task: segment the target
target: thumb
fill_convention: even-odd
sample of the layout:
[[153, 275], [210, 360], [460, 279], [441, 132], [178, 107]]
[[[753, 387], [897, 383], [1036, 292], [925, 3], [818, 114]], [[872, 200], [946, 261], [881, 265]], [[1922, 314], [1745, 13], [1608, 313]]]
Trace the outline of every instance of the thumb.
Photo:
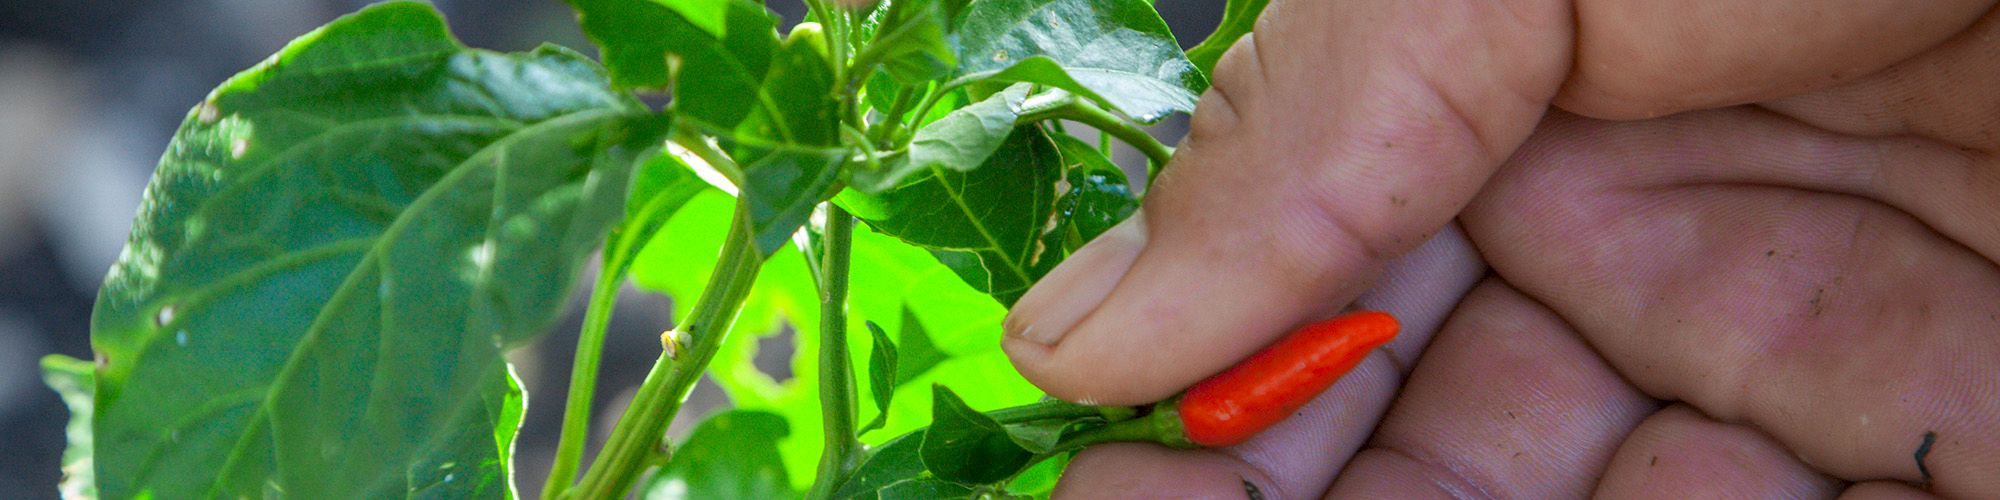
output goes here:
[[1006, 323], [1005, 349], [1023, 375], [1057, 398], [1100, 404], [1139, 404], [1164, 398], [1240, 360], [1299, 324], [1330, 315], [1367, 288], [1386, 260], [1411, 250], [1449, 222], [1496, 167], [1532, 130], [1569, 68], [1572, 25], [1568, 1], [1374, 0], [1277, 0], [1270, 5], [1254, 32], [1223, 56], [1193, 118], [1190, 135], [1154, 186], [1138, 214], [1075, 253], [1018, 302]]

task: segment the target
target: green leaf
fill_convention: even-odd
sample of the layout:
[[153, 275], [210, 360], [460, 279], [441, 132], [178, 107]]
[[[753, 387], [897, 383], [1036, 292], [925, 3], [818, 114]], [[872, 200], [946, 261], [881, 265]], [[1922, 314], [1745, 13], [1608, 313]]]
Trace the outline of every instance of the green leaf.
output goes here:
[[957, 63], [956, 54], [945, 38], [953, 14], [951, 4], [937, 0], [895, 0], [890, 2], [888, 8], [877, 10], [876, 27], [871, 41], [858, 60], [880, 60], [886, 73], [906, 85], [919, 85], [947, 76]]
[[1187, 58], [1205, 75], [1212, 75], [1215, 65], [1223, 53], [1242, 37], [1253, 30], [1257, 19], [1270, 0], [1228, 0], [1221, 22], [1215, 30], [1199, 44], [1187, 51]]
[[912, 138], [906, 155], [893, 158], [880, 172], [853, 168], [850, 185], [864, 192], [877, 193], [890, 189], [910, 175], [934, 168], [963, 172], [978, 168], [1004, 143], [1014, 130], [1020, 107], [1030, 88], [1028, 84], [1018, 84], [978, 102], [952, 111], [940, 119], [918, 130]]
[[919, 500], [971, 498], [975, 490], [956, 483], [932, 478], [919, 478], [899, 482], [889, 485], [877, 492], [879, 498], [883, 500]]
[[667, 6], [652, 0], [569, 0], [586, 35], [601, 48], [601, 53], [614, 83], [621, 88], [660, 90], [671, 87], [677, 97], [671, 105], [679, 115], [722, 130], [730, 130], [763, 103], [759, 98], [771, 61], [779, 45], [773, 17], [759, 5], [740, 0], [727, 1], [726, 30], [720, 36], [693, 23]]
[[[999, 347], [1004, 309], [988, 296], [970, 287], [925, 251], [874, 231], [855, 231], [849, 302], [850, 329], [865, 328], [865, 321], [874, 321], [887, 331], [897, 332], [899, 380], [887, 424], [864, 440], [878, 444], [926, 424], [930, 413], [927, 395], [932, 382], [958, 383], [968, 388], [959, 395], [982, 407], [1002, 407], [1030, 403], [1044, 396], [1017, 373]], [[821, 428], [817, 383], [818, 308], [816, 291], [805, 262], [794, 245], [778, 250], [761, 271], [733, 331], [710, 365], [710, 373], [737, 407], [764, 410], [782, 414], [794, 429]], [[684, 206], [644, 250], [633, 266], [633, 282], [641, 288], [663, 291], [677, 297], [694, 297], [706, 282], [734, 204], [718, 190], [708, 190]], [[818, 434], [803, 433], [786, 438], [779, 445], [795, 489], [804, 489], [812, 478], [822, 446]], [[759, 369], [755, 359], [767, 336], [791, 331], [794, 341], [790, 380], [778, 381]], [[869, 348], [867, 337], [849, 336], [856, 363], [869, 362], [861, 352]], [[685, 315], [690, 301], [676, 301], [677, 315]], [[857, 391], [873, 391], [872, 380], [862, 379]], [[860, 417], [872, 418], [867, 408]]]
[[935, 251], [963, 253], [969, 258], [944, 261], [972, 285], [1009, 305], [1060, 260], [1060, 239], [1052, 246], [1046, 243], [1049, 216], [1053, 213], [1056, 184], [1061, 177], [1062, 161], [1052, 141], [1037, 126], [1016, 127], [999, 149], [979, 167], [965, 173], [932, 166], [893, 190], [874, 195], [852, 191], [844, 192], [838, 199], [852, 212], [878, 230]]
[[1184, 56], [1169, 29], [1150, 5], [1142, 0], [987, 0], [972, 3], [957, 24], [959, 74], [962, 79], [1031, 82], [1061, 88], [1097, 100], [1142, 122], [1152, 122], [1174, 112], [1192, 112], [1199, 93], [1208, 86], [1204, 76]]
[[871, 334], [874, 344], [871, 353], [869, 374], [871, 382], [871, 390], [879, 414], [859, 429], [858, 434], [863, 434], [882, 427], [886, 421], [896, 385], [897, 367], [897, 354], [895, 345], [877, 323], [870, 321], [864, 322]]
[[655, 499], [691, 498], [696, 499], [770, 499], [795, 497], [778, 450], [778, 441], [789, 434], [789, 427], [783, 417], [769, 412], [734, 410], [708, 417], [690, 435], [687, 441], [673, 450], [671, 460], [650, 482], [645, 497]]
[[1067, 247], [1074, 249], [1093, 239], [1125, 219], [1138, 209], [1139, 201], [1132, 191], [1123, 171], [1091, 145], [1066, 134], [1051, 134], [1065, 163], [1067, 190], [1055, 205], [1060, 225], [1073, 231], [1074, 241]]
[[709, 185], [697, 176], [685, 162], [673, 155], [656, 154], [640, 166], [625, 207], [625, 217], [613, 231], [605, 246], [605, 272], [614, 276], [622, 276], [630, 269], [632, 261], [678, 211], [697, 195], [710, 189]]
[[98, 498], [93, 463], [93, 435], [91, 426], [96, 388], [94, 381], [94, 368], [90, 362], [53, 354], [41, 359], [44, 382], [59, 395], [71, 413], [65, 432], [67, 444], [61, 459], [63, 477], [59, 485], [63, 498], [74, 499]]
[[347, 16], [294, 42], [265, 63], [226, 82], [187, 116], [150, 184], [128, 244], [101, 290], [92, 324], [93, 344], [102, 356], [94, 430], [98, 487], [108, 497], [294, 496], [315, 498], [432, 495], [499, 497], [511, 495], [510, 456], [522, 400], [500, 352], [537, 336], [566, 303], [575, 272], [619, 216], [634, 159], [658, 140], [659, 123], [635, 118], [644, 108], [612, 90], [600, 67], [559, 47], [511, 55], [466, 49], [451, 39], [437, 13], [418, 3], [386, 3]]
[[[745, 136], [769, 139], [778, 143], [811, 146], [830, 146], [838, 143], [838, 103], [833, 93], [833, 70], [816, 48], [803, 40], [785, 44], [775, 56], [761, 87], [755, 92], [761, 106], [753, 108], [748, 117], [736, 126], [734, 135], [740, 138]], [[687, 95], [690, 100], [707, 99], [707, 95]]]
[[838, 150], [740, 145], [736, 157], [747, 176], [741, 195], [748, 205], [755, 244], [760, 253], [768, 257], [784, 246], [807, 221], [813, 209], [828, 193], [837, 181], [845, 154]]
[[1069, 462], [1073, 454], [1064, 453], [1055, 455], [1028, 468], [1007, 484], [1006, 491], [1011, 494], [1041, 499], [1048, 499]]
[[925, 429], [919, 429], [889, 441], [885, 444], [875, 448], [833, 496], [840, 499], [859, 498], [875, 498], [878, 491], [901, 482], [922, 478], [927, 470], [924, 466], [921, 455], [921, 446], [924, 440]]
[[1070, 422], [1059, 420], [1047, 420], [1006, 426], [1007, 433], [1017, 444], [1031, 452], [1042, 453], [1051, 450], [1058, 442], [1064, 430]]
[[709, 34], [719, 37], [725, 36], [727, 27], [725, 21], [731, 3], [730, 0], [648, 0], [653, 3], [663, 5], [682, 16], [691, 24], [695, 25]]
[[934, 387], [932, 423], [924, 438], [920, 451], [925, 467], [938, 478], [963, 484], [974, 485], [988, 484], [1006, 479], [1029, 464], [1032, 453], [1018, 444], [1001, 424], [984, 414], [970, 408], [955, 394], [942, 384]]

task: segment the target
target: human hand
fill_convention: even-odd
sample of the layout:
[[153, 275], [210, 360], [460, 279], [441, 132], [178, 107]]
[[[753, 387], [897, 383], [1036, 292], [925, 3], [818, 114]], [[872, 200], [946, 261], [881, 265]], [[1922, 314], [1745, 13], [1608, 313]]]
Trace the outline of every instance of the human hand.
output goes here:
[[1352, 303], [1403, 317], [1406, 333], [1289, 421], [1234, 449], [1182, 451], [1130, 443], [1092, 448], [1071, 463], [1059, 496], [1237, 496], [1248, 483], [1269, 498], [1454, 493], [1463, 496], [1753, 496], [1911, 493], [1926, 464], [1934, 493], [1963, 497], [2000, 497], [2000, 323], [2000, 82], [2000, 17], [1987, 2], [1515, 2], [1275, 0], [1254, 33], [1222, 59], [1185, 143], [1136, 218], [1076, 254], [1015, 306], [1005, 346], [1020, 371], [1058, 398], [1102, 404], [1139, 404], [1166, 397], [1244, 357], [1292, 327]]

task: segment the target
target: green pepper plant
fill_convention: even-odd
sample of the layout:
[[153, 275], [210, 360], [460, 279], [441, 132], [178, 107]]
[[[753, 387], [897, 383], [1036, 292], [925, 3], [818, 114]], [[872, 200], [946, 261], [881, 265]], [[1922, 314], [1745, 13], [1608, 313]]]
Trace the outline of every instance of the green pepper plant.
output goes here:
[[[1046, 399], [1010, 368], [997, 342], [1006, 308], [1067, 255], [1136, 210], [1143, 185], [1172, 155], [1140, 126], [1193, 108], [1217, 56], [1251, 27], [1264, 0], [1230, 1], [1217, 34], [1186, 53], [1147, 0], [887, 0], [864, 8], [807, 0], [808, 17], [781, 37], [779, 16], [750, 0], [568, 0], [600, 58], [553, 45], [515, 54], [464, 47], [428, 4], [397, 1], [370, 6], [302, 36], [262, 63], [224, 82], [186, 115], [149, 184], [125, 249], [104, 280], [91, 323], [95, 360], [45, 359], [46, 378], [72, 409], [63, 491], [72, 497], [239, 498], [515, 497], [522, 488], [544, 497], [857, 498], [1046, 496], [1070, 451], [1097, 441], [1151, 438], [1144, 409], [1090, 407]], [[585, 266], [597, 267], [576, 349], [559, 447], [546, 485], [514, 485], [514, 440], [527, 400], [504, 354], [549, 330]], [[615, 297], [626, 284], [675, 296], [675, 327], [661, 335], [662, 354], [598, 452], [585, 461], [600, 359]], [[734, 402], [674, 443], [664, 436], [693, 385], [708, 375]], [[796, 377], [781, 383], [754, 369], [758, 337], [794, 331]], [[1133, 146], [1150, 164], [1148, 179], [1129, 179], [1111, 160], [1111, 137]], [[1080, 140], [1064, 127], [1095, 129]]]

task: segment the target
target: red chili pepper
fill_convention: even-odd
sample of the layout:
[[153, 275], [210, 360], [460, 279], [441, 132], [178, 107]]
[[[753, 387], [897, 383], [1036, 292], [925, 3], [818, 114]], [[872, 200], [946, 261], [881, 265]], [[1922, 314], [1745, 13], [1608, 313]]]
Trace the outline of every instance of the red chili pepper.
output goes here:
[[1358, 364], [1370, 351], [1394, 338], [1399, 328], [1397, 320], [1386, 312], [1363, 311], [1348, 314], [1299, 328], [1278, 342], [1263, 349], [1245, 361], [1199, 383], [1185, 392], [1177, 406], [1185, 437], [1196, 444], [1213, 447], [1235, 445], [1284, 419], [1329, 387]]

